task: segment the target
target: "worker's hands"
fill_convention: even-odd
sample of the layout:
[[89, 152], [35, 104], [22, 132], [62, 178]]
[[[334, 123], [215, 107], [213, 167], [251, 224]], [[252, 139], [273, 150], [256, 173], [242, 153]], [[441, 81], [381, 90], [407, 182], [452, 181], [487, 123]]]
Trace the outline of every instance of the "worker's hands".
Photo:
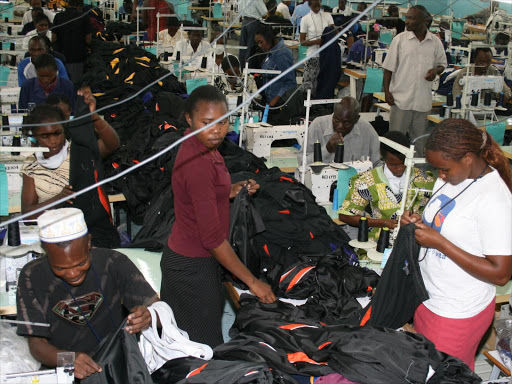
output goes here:
[[151, 315], [146, 306], [137, 306], [132, 308], [127, 320], [127, 325], [125, 329], [128, 333], [133, 334], [137, 333], [148, 328], [151, 324], [152, 318], [151, 320]]
[[250, 292], [254, 295], [258, 297], [259, 300], [263, 303], [274, 303], [277, 299], [269, 285], [265, 283], [258, 279], [255, 279], [253, 283], [249, 287]]
[[406, 225], [411, 223], [422, 224], [422, 219], [420, 215], [416, 213], [410, 213], [412, 212], [408, 210], [407, 209], [401, 217], [400, 225]]
[[333, 136], [330, 138], [326, 145], [326, 148], [329, 153], [335, 153], [338, 144], [344, 142], [343, 136], [339, 133], [338, 132], [334, 132]]
[[431, 227], [425, 224], [421, 223], [422, 224], [416, 224], [415, 236], [417, 243], [424, 247], [428, 248], [439, 249], [441, 245], [444, 238], [440, 233]]
[[384, 219], [385, 227], [388, 227], [390, 229], [395, 229], [398, 224], [398, 222], [397, 220], [389, 219]]
[[276, 105], [280, 99], [280, 96], [278, 96], [274, 97], [269, 103], [269, 106], [272, 107], [276, 106]]
[[437, 73], [437, 69], [435, 68], [433, 68], [429, 70], [426, 75], [425, 78], [427, 81], [431, 81], [435, 80]]
[[102, 372], [102, 368], [88, 355], [86, 353], [78, 352], [75, 355], [74, 376], [79, 379], [84, 379], [97, 372]]
[[77, 93], [79, 96], [83, 96], [84, 100], [84, 103], [88, 105], [90, 112], [93, 113], [96, 111], [96, 100], [92, 94], [92, 92], [89, 86], [85, 86], [78, 90]]
[[[57, 200], [62, 198], [65, 197], [69, 196], [74, 193], [74, 192], [71, 185], [66, 185], [57, 196]], [[73, 204], [73, 201], [71, 200], [66, 201], [70, 204]]]
[[231, 199], [237, 196], [240, 191], [242, 188], [247, 186], [247, 189], [250, 196], [254, 195], [260, 187], [260, 186], [255, 180], [251, 179], [249, 179], [249, 180], [236, 183], [232, 185], [230, 193], [230, 197]]
[[385, 100], [387, 104], [391, 106], [395, 104], [393, 94], [392, 96], [391, 92], [387, 91], [386, 93], [385, 91]]

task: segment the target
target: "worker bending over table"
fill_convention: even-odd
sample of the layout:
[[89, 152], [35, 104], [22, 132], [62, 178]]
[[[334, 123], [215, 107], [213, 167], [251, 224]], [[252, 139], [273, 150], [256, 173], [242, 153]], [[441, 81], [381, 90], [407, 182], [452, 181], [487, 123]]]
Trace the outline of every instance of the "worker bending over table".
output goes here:
[[512, 263], [512, 193], [512, 178], [509, 164], [498, 145], [486, 131], [480, 130], [467, 120], [459, 119], [446, 119], [434, 128], [426, 143], [426, 160], [438, 170], [438, 179], [435, 184], [433, 194], [422, 215], [406, 213], [402, 216], [402, 224], [415, 223], [417, 227], [415, 234], [416, 240], [421, 246], [419, 261], [422, 276], [429, 298], [417, 308], [414, 317], [414, 328], [434, 343], [437, 349], [460, 359], [473, 370], [476, 350], [483, 336], [494, 318], [496, 285], [505, 285], [511, 279]]
[[[379, 143], [378, 135], [372, 125], [364, 120], [360, 119], [360, 108], [357, 100], [351, 97], [345, 97], [338, 103], [334, 105], [334, 114], [317, 117], [311, 124], [308, 133], [308, 144], [306, 149], [307, 157], [307, 164], [313, 163], [314, 142], [320, 142], [322, 149], [322, 159], [324, 163], [333, 163], [338, 143], [344, 143], [344, 162], [354, 161], [369, 157], [375, 166], [380, 160]], [[300, 163], [302, 163], [302, 154], [298, 158]]]
[[428, 122], [427, 117], [432, 107], [432, 82], [447, 66], [445, 51], [440, 39], [428, 31], [427, 26], [431, 18], [424, 6], [416, 5], [408, 10], [406, 18], [406, 31], [398, 35], [393, 39], [383, 64], [384, 72], [383, 84], [386, 102], [391, 106], [390, 121], [390, 130], [397, 130], [409, 135], [412, 141], [426, 133]]
[[18, 279], [17, 298], [18, 321], [45, 323], [50, 327], [23, 324], [17, 325], [17, 334], [27, 337], [30, 351], [33, 357], [47, 367], [56, 367], [58, 352], [75, 351], [74, 374], [76, 378], [83, 379], [102, 369], [90, 356], [96, 349], [104, 337], [118, 328], [124, 320], [123, 307], [130, 312], [125, 330], [133, 335], [151, 326], [151, 315], [146, 307], [159, 300], [157, 295], [134, 264], [124, 255], [113, 250], [91, 247], [91, 238], [81, 210], [74, 208], [64, 208], [47, 211], [38, 218], [39, 234], [42, 246], [47, 255], [30, 262], [23, 268]]
[[[380, 151], [384, 164], [366, 172], [356, 175], [350, 180], [349, 191], [339, 211], [339, 220], [353, 227], [358, 227], [360, 218], [366, 216], [365, 211], [369, 205], [371, 213], [367, 223], [371, 229], [369, 233], [370, 238], [377, 239], [380, 233], [380, 228], [387, 227], [394, 230], [398, 223], [397, 212], [401, 204], [406, 175], [405, 155], [381, 142]], [[425, 190], [432, 191], [435, 180], [432, 174], [421, 170], [415, 167], [412, 171], [405, 207], [412, 212], [421, 214], [431, 194]], [[396, 131], [390, 131], [383, 137], [409, 148], [410, 142], [403, 133]]]

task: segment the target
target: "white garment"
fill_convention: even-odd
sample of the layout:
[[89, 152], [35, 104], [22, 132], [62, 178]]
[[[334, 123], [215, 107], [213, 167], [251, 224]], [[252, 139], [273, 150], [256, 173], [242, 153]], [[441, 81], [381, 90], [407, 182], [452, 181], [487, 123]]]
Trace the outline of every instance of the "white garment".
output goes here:
[[[29, 10], [25, 12], [23, 16], [22, 23], [24, 25], [33, 21], [32, 18], [32, 8], [29, 9]], [[50, 9], [43, 8], [43, 12], [49, 19], [51, 24], [53, 22], [55, 16], [55, 13], [49, 10]]]
[[351, 8], [347, 6], [346, 5], [345, 9], [342, 11], [341, 12], [338, 6], [336, 7], [334, 7], [332, 11], [332, 14], [342, 14], [345, 16], [351, 16], [353, 13]]
[[195, 67], [201, 67], [202, 57], [204, 56], [208, 56], [211, 51], [210, 46], [206, 40], [202, 40], [197, 48], [195, 53], [190, 43], [189, 38], [185, 40], [177, 41], [174, 51], [173, 57], [175, 60], [177, 56], [177, 52], [180, 52], [182, 62], [189, 61], [190, 57], [197, 53], [201, 52], [202, 54], [194, 59], [189, 65]]
[[[28, 50], [29, 43], [30, 39], [36, 35], [38, 31], [34, 30], [27, 33], [25, 38], [23, 40], [23, 48], [24, 50]], [[52, 33], [49, 29], [46, 33], [46, 37], [51, 41], [52, 35]]]
[[[300, 33], [306, 33], [306, 40], [313, 40], [317, 39], [321, 37], [324, 29], [328, 26], [334, 24], [331, 14], [325, 13], [321, 9], [317, 14], [312, 11], [302, 18], [300, 26]], [[307, 47], [307, 55], [313, 55], [319, 49], [319, 45], [313, 45]], [[319, 57], [317, 54], [312, 57]]]
[[289, 7], [285, 4], [281, 2], [277, 7], [276, 11], [280, 13], [283, 17], [284, 18], [288, 20], [291, 20], [291, 17]]
[[428, 31], [425, 38], [421, 43], [412, 31], [406, 31], [399, 34], [393, 39], [383, 64], [383, 68], [393, 72], [389, 89], [394, 98], [395, 103], [400, 110], [412, 110], [420, 112], [426, 112], [432, 110], [432, 82], [425, 79], [426, 75], [429, 70], [438, 66], [447, 67], [446, 55], [441, 40]]
[[242, 19], [248, 17], [260, 20], [267, 14], [267, 8], [263, 0], [239, 0], [238, 4], [238, 8], [239, 12], [243, 12]]
[[35, 152], [35, 156], [39, 164], [44, 167], [50, 169], [56, 169], [60, 167], [66, 159], [68, 154], [68, 149], [69, 143], [66, 139], [64, 145], [59, 153], [55, 155], [48, 158], [44, 158], [43, 152]]
[[[487, 255], [502, 255], [506, 257], [512, 254], [512, 195], [497, 171], [493, 170], [470, 186], [451, 203], [448, 202], [456, 196], [474, 180], [468, 179], [458, 185], [445, 184], [440, 178], [435, 182], [434, 191], [438, 191], [429, 202], [423, 214], [423, 222], [429, 226], [435, 214], [442, 206], [446, 205], [437, 216], [432, 226], [444, 237], [456, 246], [473, 255], [480, 257]], [[484, 310], [495, 297], [495, 286], [475, 278], [463, 270], [448, 257], [437, 250], [421, 248], [419, 257], [421, 273], [430, 298], [423, 304], [430, 310], [440, 316], [451, 318], [470, 318]]]
[[[147, 308], [151, 315], [152, 323], [150, 327], [142, 331], [139, 343], [139, 348], [143, 356], [150, 374], [157, 370], [168, 361], [174, 359], [189, 356], [210, 360], [213, 356], [213, 352], [210, 346], [189, 340], [188, 333], [178, 328], [172, 309], [165, 302], [157, 301]], [[157, 313], [162, 327], [160, 337], [157, 327]]]
[[384, 174], [389, 182], [389, 186], [394, 194], [397, 195], [403, 190], [405, 183], [406, 174], [405, 171], [401, 177], [397, 177], [390, 171], [388, 167], [384, 164], [383, 168]]
[[180, 30], [179, 29], [173, 37], [169, 34], [167, 29], [164, 30], [160, 31], [158, 35], [158, 42], [162, 45], [162, 49], [166, 50], [166, 48], [168, 48], [172, 47], [173, 50], [175, 46], [176, 46], [177, 42], [181, 40], [188, 39], [188, 33], [184, 31]]

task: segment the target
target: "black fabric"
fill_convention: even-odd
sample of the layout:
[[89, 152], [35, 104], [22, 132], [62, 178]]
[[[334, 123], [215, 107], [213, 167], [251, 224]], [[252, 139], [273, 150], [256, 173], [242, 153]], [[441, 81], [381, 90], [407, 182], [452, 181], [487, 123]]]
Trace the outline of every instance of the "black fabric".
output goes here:
[[52, 31], [58, 37], [54, 45], [55, 49], [63, 54], [66, 58], [67, 63], [81, 63], [85, 61], [87, 52], [87, 47], [85, 41], [85, 36], [91, 33], [91, 25], [88, 17], [80, 17], [82, 12], [73, 8], [68, 8], [67, 10], [61, 13], [57, 13], [54, 19]]
[[[334, 91], [341, 76], [341, 51], [339, 43], [335, 42], [331, 44], [319, 54], [319, 65], [320, 67], [317, 79], [317, 85], [315, 97], [317, 99], [331, 99], [334, 95]], [[336, 34], [334, 28], [329, 26], [324, 29], [321, 39], [322, 41], [322, 45], [328, 44]]]
[[418, 258], [420, 248], [415, 239], [415, 224], [409, 224], [405, 226], [401, 226], [391, 254], [384, 269], [377, 287], [376, 293], [372, 298], [370, 319], [368, 324], [374, 326], [383, 326], [393, 328], [399, 328], [411, 320], [417, 307], [429, 298], [421, 274]]
[[[89, 186], [103, 179], [104, 173], [96, 135], [93, 128], [92, 117], [70, 121], [67, 126], [67, 131], [71, 139], [69, 181], [70, 185], [77, 191]], [[92, 236], [92, 244], [97, 247], [114, 248], [120, 246], [120, 239], [117, 231], [112, 222], [107, 194], [101, 186], [75, 198], [72, 206], [82, 210], [88, 227], [89, 232]], [[83, 101], [83, 97], [78, 96], [75, 108], [76, 117], [89, 113], [89, 108]]]
[[191, 383], [228, 384], [243, 384], [247, 383], [262, 384], [270, 384], [273, 382], [272, 375], [268, 368], [265, 364], [242, 361], [204, 360], [192, 357], [185, 357], [168, 361], [158, 370], [152, 374], [153, 381], [157, 384]]
[[279, 109], [269, 110], [268, 123], [274, 125], [281, 125], [294, 124], [300, 121], [300, 120], [304, 115], [304, 100], [303, 91], [292, 88], [283, 94], [278, 103], [275, 107], [279, 107]]
[[221, 279], [222, 274], [220, 265], [214, 257], [186, 257], [177, 253], [166, 247], [161, 258], [160, 265], [162, 272], [162, 278], [160, 296], [173, 310], [178, 327], [188, 333], [190, 340], [206, 344], [213, 348], [223, 343], [221, 320], [225, 301], [223, 287]]
[[116, 384], [120, 383], [141, 384], [153, 384], [151, 376], [147, 368], [146, 363], [139, 349], [137, 338], [136, 334], [130, 334], [123, 329], [127, 325], [125, 320], [114, 333], [107, 338], [104, 339], [92, 356], [93, 360], [102, 367], [102, 372], [97, 372], [86, 378], [81, 380], [81, 384]]
[[254, 274], [258, 275], [260, 271], [259, 258], [253, 252], [255, 245], [253, 241], [254, 237], [266, 229], [260, 215], [255, 208], [247, 189], [243, 187], [232, 203], [230, 209], [230, 220], [229, 241], [234, 251], [250, 271]]
[[377, 20], [377, 23], [382, 25], [386, 28], [390, 29], [394, 29], [393, 28], [397, 30], [396, 35], [405, 31], [405, 23], [403, 20], [395, 18], [392, 19], [387, 17], [383, 17], [383, 18]]
[[232, 329], [233, 340], [214, 349], [214, 359], [241, 360], [256, 362], [264, 362], [270, 367], [277, 382], [296, 374], [315, 376], [321, 376], [336, 372], [353, 381], [364, 384], [415, 383], [424, 383], [431, 365], [435, 372], [434, 383], [478, 383], [482, 381], [461, 361], [435, 350], [433, 343], [420, 334], [397, 331], [382, 327], [339, 325], [326, 325], [307, 318], [305, 313], [299, 308], [287, 303], [262, 304], [254, 297], [242, 296], [241, 305]]

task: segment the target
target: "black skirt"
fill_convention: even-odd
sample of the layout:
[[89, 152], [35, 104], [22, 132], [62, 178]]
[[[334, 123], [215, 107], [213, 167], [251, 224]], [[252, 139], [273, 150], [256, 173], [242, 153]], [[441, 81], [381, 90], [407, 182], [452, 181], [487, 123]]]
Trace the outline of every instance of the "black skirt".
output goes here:
[[165, 247], [160, 264], [162, 273], [162, 279], [160, 295], [162, 300], [170, 306], [174, 313], [178, 327], [188, 333], [190, 340], [206, 344], [213, 348], [223, 343], [222, 328], [221, 323], [225, 298], [221, 279], [222, 273], [221, 267], [214, 257], [185, 257]]

